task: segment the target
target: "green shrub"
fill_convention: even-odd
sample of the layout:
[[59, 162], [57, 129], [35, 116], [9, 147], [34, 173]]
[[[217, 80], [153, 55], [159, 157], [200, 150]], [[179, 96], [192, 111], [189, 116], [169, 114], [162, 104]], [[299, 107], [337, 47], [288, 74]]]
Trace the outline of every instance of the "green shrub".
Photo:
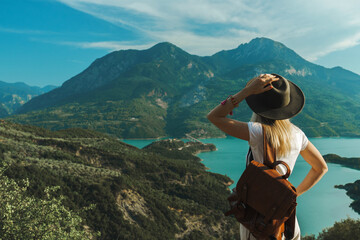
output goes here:
[[77, 214], [65, 208], [62, 203], [63, 197], [61, 196], [57, 198], [53, 197], [53, 193], [59, 187], [47, 187], [45, 190], [45, 195], [43, 199], [27, 196], [26, 192], [29, 185], [29, 180], [24, 180], [19, 184], [3, 175], [3, 171], [1, 171], [0, 176], [0, 239], [19, 239], [23, 240], [30, 239], [79, 239], [94, 239], [95, 235], [90, 231], [85, 229], [83, 221]]

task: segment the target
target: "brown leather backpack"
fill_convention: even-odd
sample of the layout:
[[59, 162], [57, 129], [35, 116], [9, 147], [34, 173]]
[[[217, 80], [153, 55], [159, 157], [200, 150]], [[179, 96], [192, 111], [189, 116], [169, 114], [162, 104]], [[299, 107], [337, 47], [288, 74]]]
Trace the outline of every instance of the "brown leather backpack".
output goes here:
[[[297, 199], [296, 189], [287, 179], [290, 174], [290, 167], [284, 162], [280, 161], [276, 161], [276, 156], [273, 150], [269, 145], [266, 139], [264, 128], [263, 127], [264, 143], [264, 164], [252, 160], [248, 165], [239, 180], [233, 193], [228, 198], [231, 209], [224, 214], [227, 216], [234, 214], [237, 220], [245, 226], [256, 239], [282, 239], [282, 233], [284, 233], [286, 239], [292, 239], [294, 235], [295, 221], [296, 197]], [[279, 164], [283, 164], [287, 169], [287, 173], [281, 176], [275, 168]]]

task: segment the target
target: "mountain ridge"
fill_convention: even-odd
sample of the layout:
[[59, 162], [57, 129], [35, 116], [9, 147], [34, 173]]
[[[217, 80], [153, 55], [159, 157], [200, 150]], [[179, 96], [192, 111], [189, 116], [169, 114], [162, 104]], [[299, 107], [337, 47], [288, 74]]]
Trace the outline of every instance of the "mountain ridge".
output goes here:
[[[54, 129], [70, 127], [82, 127], [106, 132], [122, 138], [154, 138], [162, 136], [182, 137], [186, 134], [192, 134], [197, 137], [217, 137], [225, 135], [210, 124], [204, 116], [222, 99], [245, 86], [246, 82], [253, 77], [262, 73], [279, 73], [301, 87], [305, 93], [307, 100], [303, 113], [294, 119], [294, 123], [298, 125], [310, 136], [360, 136], [360, 125], [356, 119], [360, 118], [360, 95], [356, 90], [360, 84], [360, 76], [341, 68], [326, 68], [307, 61], [283, 44], [267, 38], [256, 38], [248, 43], [242, 44], [235, 49], [221, 51], [211, 56], [201, 57], [189, 54], [173, 44], [166, 42], [160, 43], [146, 50], [122, 50], [110, 53], [96, 60], [85, 70], [67, 81], [59, 88], [33, 99], [24, 105], [11, 119], [20, 123], [33, 124]], [[252, 112], [244, 105], [240, 105], [235, 116], [242, 121], [248, 121]]]
[[145, 50], [121, 50], [110, 53], [99, 59], [97, 59], [86, 69], [77, 75], [64, 82], [61, 87], [41, 96], [40, 96], [20, 109], [17, 113], [24, 113], [28, 111], [50, 106], [61, 104], [62, 100], [73, 95], [82, 94], [103, 86], [120, 77], [127, 77], [131, 76], [132, 67], [139, 68], [134, 71], [141, 71], [141, 65], [151, 64], [162, 58], [171, 56], [172, 54], [176, 54], [176, 56], [184, 58], [192, 56], [176, 46], [167, 42], [163, 42]]

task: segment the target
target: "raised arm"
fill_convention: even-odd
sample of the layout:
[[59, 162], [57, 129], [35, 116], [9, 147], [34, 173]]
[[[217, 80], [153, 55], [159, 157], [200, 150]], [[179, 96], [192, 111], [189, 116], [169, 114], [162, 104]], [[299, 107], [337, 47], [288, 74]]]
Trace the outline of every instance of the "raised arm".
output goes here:
[[240, 103], [247, 97], [253, 94], [258, 94], [270, 90], [272, 87], [271, 82], [278, 80], [279, 79], [269, 74], [263, 74], [250, 80], [246, 87], [231, 97], [234, 99], [227, 99], [224, 104], [220, 104], [207, 114], [207, 118], [217, 127], [221, 130], [229, 135], [248, 141], [249, 139], [249, 132], [248, 128], [247, 123], [227, 118], [227, 115]]
[[301, 182], [297, 188], [297, 192], [298, 196], [299, 196], [310, 189], [311, 188], [319, 181], [328, 170], [327, 165], [321, 154], [311, 142], [309, 142], [307, 146], [304, 150], [300, 152], [301, 156], [305, 159], [305, 161], [309, 163], [312, 167], [302, 182]]

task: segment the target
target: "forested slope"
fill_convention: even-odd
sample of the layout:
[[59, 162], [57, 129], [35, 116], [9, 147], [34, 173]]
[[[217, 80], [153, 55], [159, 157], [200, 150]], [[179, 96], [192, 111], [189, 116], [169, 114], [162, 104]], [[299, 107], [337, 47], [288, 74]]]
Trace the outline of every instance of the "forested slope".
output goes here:
[[[234, 218], [225, 218], [223, 213], [228, 207], [226, 200], [228, 193], [227, 186], [231, 180], [227, 177], [205, 171], [204, 165], [200, 163], [200, 159], [190, 154], [201, 149], [192, 144], [186, 144], [180, 141], [165, 141], [165, 146], [157, 145], [141, 150], [101, 133], [79, 129], [72, 129], [53, 132], [36, 127], [20, 125], [2, 121], [0, 127], [0, 148], [2, 163], [8, 164], [5, 174], [14, 180], [29, 179], [28, 195], [35, 197], [42, 197], [47, 186], [61, 186], [56, 194], [65, 196], [63, 203], [69, 209], [76, 212], [92, 204], [96, 204], [94, 208], [80, 214], [88, 228], [92, 231], [101, 233], [101, 239], [233, 239], [238, 228]], [[173, 145], [173, 150], [166, 150]], [[210, 146], [206, 150], [215, 149]], [[186, 150], [182, 155], [182, 149]]]

